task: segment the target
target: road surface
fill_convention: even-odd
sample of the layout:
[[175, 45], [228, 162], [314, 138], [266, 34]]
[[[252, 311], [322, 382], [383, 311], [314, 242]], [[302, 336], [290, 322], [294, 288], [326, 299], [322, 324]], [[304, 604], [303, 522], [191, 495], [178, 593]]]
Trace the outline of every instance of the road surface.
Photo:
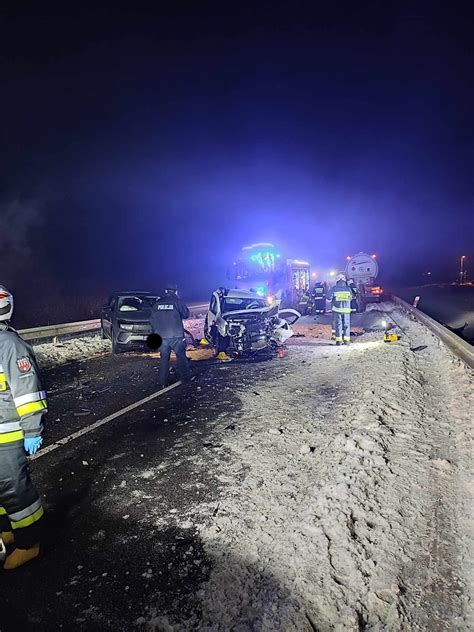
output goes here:
[[[34, 479], [44, 498], [49, 522], [41, 559], [5, 576], [0, 593], [1, 631], [100, 630], [266, 630], [469, 630], [472, 528], [468, 477], [472, 446], [470, 411], [474, 403], [473, 376], [425, 328], [388, 303], [356, 317], [354, 345], [338, 348], [328, 341], [329, 317], [304, 318], [284, 357], [218, 364], [213, 359], [194, 363], [195, 382], [181, 386], [31, 462]], [[47, 446], [156, 391], [158, 359], [148, 354], [105, 355], [45, 371], [50, 398]], [[381, 320], [392, 318], [401, 329], [401, 342], [391, 345], [382, 343]]]

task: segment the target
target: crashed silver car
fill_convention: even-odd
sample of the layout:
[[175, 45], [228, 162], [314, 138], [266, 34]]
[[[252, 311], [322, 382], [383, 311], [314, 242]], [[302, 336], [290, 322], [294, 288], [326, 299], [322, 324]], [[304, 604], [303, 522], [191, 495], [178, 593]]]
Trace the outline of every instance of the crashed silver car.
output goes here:
[[294, 333], [290, 326], [302, 315], [297, 311], [289, 308], [280, 310], [278, 303], [268, 304], [266, 299], [252, 292], [243, 290], [231, 290], [220, 288], [213, 293], [205, 320], [204, 331], [205, 338], [218, 350], [226, 351], [229, 355], [238, 356], [250, 355], [265, 349], [276, 349], [284, 344]]

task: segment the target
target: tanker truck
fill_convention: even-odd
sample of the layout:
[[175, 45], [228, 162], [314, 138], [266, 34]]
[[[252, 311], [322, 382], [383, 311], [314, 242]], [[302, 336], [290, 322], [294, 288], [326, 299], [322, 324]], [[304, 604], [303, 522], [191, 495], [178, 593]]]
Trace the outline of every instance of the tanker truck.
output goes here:
[[380, 302], [383, 294], [383, 289], [378, 285], [375, 282], [379, 272], [379, 267], [376, 259], [376, 255], [371, 255], [361, 252], [353, 256], [347, 257], [347, 261], [345, 273], [348, 280], [353, 280], [357, 288], [357, 312], [364, 312], [368, 303]]

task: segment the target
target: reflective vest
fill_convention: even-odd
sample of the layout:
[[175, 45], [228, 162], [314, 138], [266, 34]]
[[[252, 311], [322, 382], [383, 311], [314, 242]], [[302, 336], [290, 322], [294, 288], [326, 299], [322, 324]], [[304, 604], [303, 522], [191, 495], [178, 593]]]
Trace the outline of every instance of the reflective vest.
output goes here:
[[12, 329], [3, 326], [0, 330], [0, 448], [22, 441], [26, 437], [38, 437], [42, 431], [42, 416], [47, 410], [46, 394], [41, 385], [38, 375], [38, 367], [32, 348]]
[[338, 313], [351, 313], [351, 301], [354, 296], [354, 294], [350, 286], [345, 283], [337, 284], [329, 291], [327, 298], [332, 301], [332, 311]]

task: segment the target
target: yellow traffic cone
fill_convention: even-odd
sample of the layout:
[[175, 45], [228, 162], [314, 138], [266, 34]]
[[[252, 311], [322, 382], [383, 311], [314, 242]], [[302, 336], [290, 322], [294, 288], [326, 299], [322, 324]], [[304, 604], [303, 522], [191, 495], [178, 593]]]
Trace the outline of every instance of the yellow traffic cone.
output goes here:
[[39, 543], [27, 549], [16, 548], [8, 555], [4, 564], [4, 570], [12, 570], [19, 567], [36, 558], [39, 554]]
[[227, 362], [231, 361], [231, 359], [225, 352], [221, 352], [217, 355], [217, 359], [223, 362]]

